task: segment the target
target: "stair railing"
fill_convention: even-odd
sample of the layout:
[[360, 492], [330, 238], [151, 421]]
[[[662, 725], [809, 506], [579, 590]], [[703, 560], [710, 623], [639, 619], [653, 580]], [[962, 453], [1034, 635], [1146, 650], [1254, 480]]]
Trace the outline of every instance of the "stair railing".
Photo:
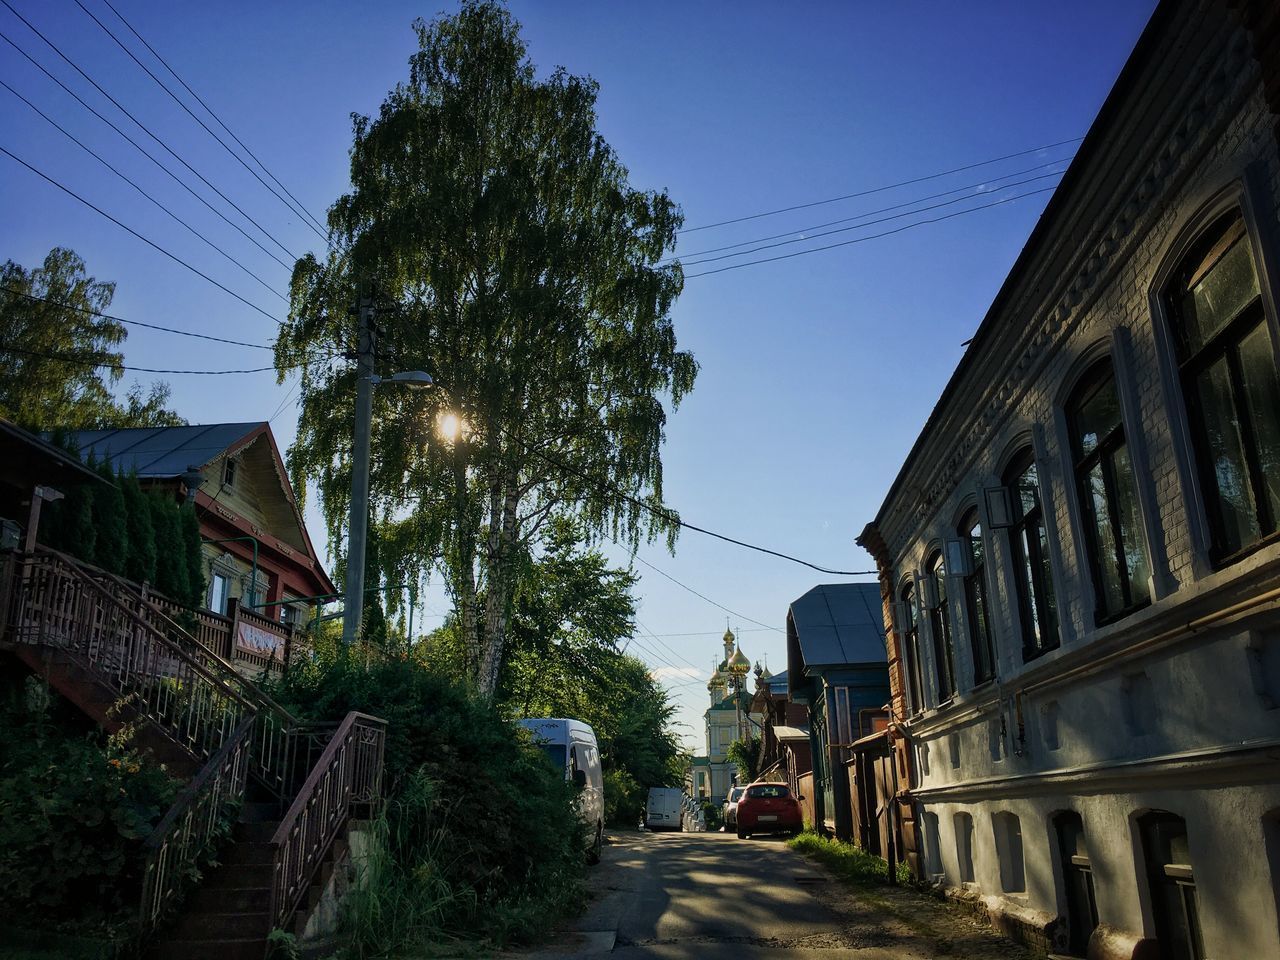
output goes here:
[[43, 549], [18, 559], [13, 568], [16, 582], [9, 595], [8, 639], [14, 643], [59, 649], [75, 664], [111, 690], [132, 716], [152, 721], [197, 759], [206, 760], [216, 754], [245, 720], [253, 717], [257, 708], [218, 671], [210, 669], [99, 582], [82, 571], [74, 561], [56, 552]]
[[299, 906], [332, 844], [346, 825], [356, 804], [375, 805], [380, 798], [386, 728], [384, 720], [351, 711], [340, 724], [300, 789], [272, 838], [272, 885], [270, 915], [273, 927], [285, 928]]
[[306, 721], [297, 718], [241, 673], [229, 662], [203, 644], [155, 602], [138, 591], [131, 583], [107, 571], [96, 568], [86, 568], [86, 574], [102, 583], [111, 585], [120, 594], [127, 597], [139, 616], [181, 648], [209, 671], [217, 675], [246, 701], [254, 705], [259, 715], [249, 756], [249, 773], [282, 803], [292, 798], [297, 785], [337, 728], [338, 724]]
[[145, 843], [146, 854], [140, 919], [143, 931], [151, 931], [194, 882], [201, 858], [213, 849], [244, 799], [255, 715], [251, 715], [242, 722], [214, 756], [181, 791]]

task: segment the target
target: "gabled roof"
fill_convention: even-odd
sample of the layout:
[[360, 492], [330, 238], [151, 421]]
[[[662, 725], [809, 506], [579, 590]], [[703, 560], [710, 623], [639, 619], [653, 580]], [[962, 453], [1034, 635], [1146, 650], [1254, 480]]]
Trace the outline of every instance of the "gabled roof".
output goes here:
[[828, 584], [816, 586], [791, 604], [787, 617], [788, 657], [788, 674], [793, 679], [825, 667], [882, 664], [887, 661], [884, 625], [882, 620], [880, 589], [878, 583], [851, 583], [847, 584]]
[[134, 473], [141, 479], [172, 479], [186, 474], [190, 467], [202, 468], [268, 425], [262, 422], [250, 422], [166, 427], [89, 430], [74, 432], [72, 437], [79, 447], [82, 457], [108, 461], [114, 469], [127, 473]]
[[785, 670], [772, 676], [765, 681], [770, 693], [775, 696], [785, 696], [788, 691], [788, 671]]

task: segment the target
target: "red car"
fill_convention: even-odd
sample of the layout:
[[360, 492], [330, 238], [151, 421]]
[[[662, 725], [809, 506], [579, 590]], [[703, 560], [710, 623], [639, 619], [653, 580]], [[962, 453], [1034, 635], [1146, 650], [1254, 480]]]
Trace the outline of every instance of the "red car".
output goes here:
[[798, 799], [786, 784], [774, 782], [757, 782], [749, 785], [737, 805], [736, 816], [736, 828], [738, 839], [744, 839], [754, 833], [777, 832], [799, 833], [803, 827], [802, 814]]

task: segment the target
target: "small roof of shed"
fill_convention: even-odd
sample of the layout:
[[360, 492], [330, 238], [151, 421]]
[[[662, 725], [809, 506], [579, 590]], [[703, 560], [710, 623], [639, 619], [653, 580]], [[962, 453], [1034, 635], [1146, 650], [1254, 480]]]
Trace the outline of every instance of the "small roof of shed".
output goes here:
[[848, 665], [880, 664], [887, 661], [879, 586], [876, 582], [818, 585], [791, 603], [787, 616], [788, 672], [794, 689], [794, 680], [820, 668]]

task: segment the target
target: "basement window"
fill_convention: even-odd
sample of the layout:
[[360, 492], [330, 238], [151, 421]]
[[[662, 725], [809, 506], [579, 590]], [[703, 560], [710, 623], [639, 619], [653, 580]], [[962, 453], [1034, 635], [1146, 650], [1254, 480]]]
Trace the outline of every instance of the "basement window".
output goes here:
[[992, 815], [993, 829], [999, 863], [1002, 890], [1006, 893], [1025, 893], [1025, 871], [1022, 836], [1019, 817], [1009, 812], [1002, 811]]

